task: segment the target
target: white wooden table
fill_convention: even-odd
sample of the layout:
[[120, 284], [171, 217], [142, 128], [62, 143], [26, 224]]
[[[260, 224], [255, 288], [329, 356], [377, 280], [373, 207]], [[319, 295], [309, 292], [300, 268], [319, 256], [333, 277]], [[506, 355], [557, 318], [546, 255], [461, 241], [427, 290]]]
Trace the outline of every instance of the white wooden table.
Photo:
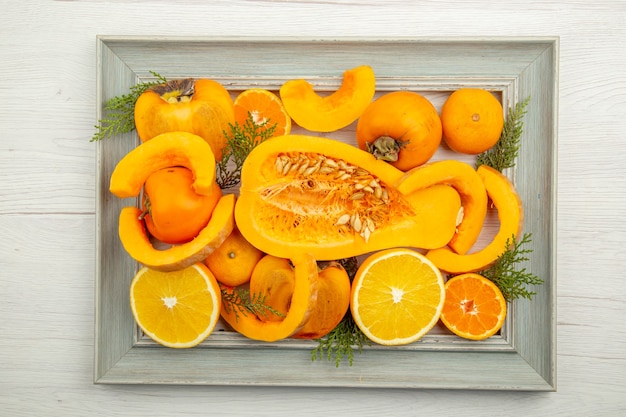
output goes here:
[[[626, 179], [624, 134], [626, 125], [626, 0], [566, 1], [453, 1], [443, 2], [396, 0], [265, 1], [259, 0], [175, 1], [20, 1], [0, 0], [3, 20], [0, 31], [0, 235], [0, 415], [21, 416], [298, 415], [408, 415], [613, 416], [626, 414], [626, 289], [624, 251], [626, 240]], [[132, 386], [93, 385], [95, 232], [95, 145], [89, 142], [95, 122], [96, 35], [100, 35], [319, 36], [560, 36], [558, 183], [557, 391], [548, 393], [275, 388]]]

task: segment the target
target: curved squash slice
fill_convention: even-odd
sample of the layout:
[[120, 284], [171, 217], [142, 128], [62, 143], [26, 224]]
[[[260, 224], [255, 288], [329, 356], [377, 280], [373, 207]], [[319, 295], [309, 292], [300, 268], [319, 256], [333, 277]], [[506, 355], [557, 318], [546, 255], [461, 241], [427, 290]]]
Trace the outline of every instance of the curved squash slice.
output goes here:
[[485, 185], [486, 191], [497, 210], [500, 223], [499, 231], [491, 242], [483, 249], [475, 253], [462, 255], [456, 254], [448, 248], [441, 248], [429, 251], [426, 256], [441, 270], [454, 274], [480, 271], [492, 264], [506, 249], [507, 240], [520, 235], [523, 225], [523, 207], [521, 199], [509, 179], [495, 169], [482, 165], [477, 170]]
[[269, 342], [274, 342], [289, 337], [301, 329], [305, 324], [315, 304], [317, 293], [318, 270], [315, 258], [310, 254], [303, 254], [290, 258], [294, 268], [294, 287], [291, 304], [288, 312], [281, 321], [261, 321], [257, 316], [250, 313], [244, 314], [235, 314], [234, 308], [229, 308], [224, 304], [221, 314], [225, 321], [236, 331], [250, 339]]
[[209, 144], [199, 136], [185, 132], [172, 132], [159, 135], [141, 144], [125, 155], [117, 164], [111, 176], [109, 191], [120, 198], [134, 197], [139, 194], [147, 178], [155, 171], [174, 166], [183, 166], [191, 170], [194, 176], [193, 187], [196, 193], [203, 195], [210, 195], [213, 191], [216, 174], [215, 170], [216, 164], [214, 155]]
[[454, 160], [444, 160], [428, 163], [410, 170], [400, 178], [396, 185], [399, 192], [405, 194], [437, 184], [447, 184], [456, 189], [460, 195], [463, 208], [462, 219], [457, 228], [457, 232], [448, 244], [451, 249], [460, 254], [467, 253], [478, 238], [483, 226], [487, 211], [487, 195], [483, 182], [477, 172], [468, 164]]
[[401, 194], [392, 186], [402, 175], [401, 171], [356, 147], [333, 139], [296, 135], [289, 135], [271, 139], [260, 144], [249, 154], [242, 168], [240, 193], [235, 210], [236, 223], [243, 236], [252, 244], [266, 253], [282, 258], [289, 258], [295, 253], [311, 253], [318, 260], [332, 260], [350, 257], [385, 248], [403, 246], [431, 249], [445, 245], [453, 235], [458, 209], [458, 196], [451, 195], [449, 190], [434, 190], [430, 198], [408, 197]]
[[284, 83], [280, 89], [280, 97], [289, 116], [300, 126], [311, 131], [320, 132], [329, 132], [338, 130], [347, 126], [353, 122], [363, 113], [374, 97], [375, 91], [375, 74], [370, 66], [360, 66], [344, 72], [342, 84], [339, 89], [327, 96], [323, 97], [317, 94], [310, 83], [304, 79], [290, 80]]
[[161, 271], [171, 271], [185, 268], [203, 260], [218, 247], [219, 247], [232, 231], [234, 227], [234, 218], [235, 194], [229, 194], [221, 197], [216, 206], [206, 227], [202, 229], [196, 238], [189, 242], [162, 250], [156, 249], [152, 244], [146, 231], [144, 222], [140, 220], [141, 210], [136, 207], [124, 207], [120, 213], [119, 222], [119, 236], [124, 248], [132, 258], [145, 266]]

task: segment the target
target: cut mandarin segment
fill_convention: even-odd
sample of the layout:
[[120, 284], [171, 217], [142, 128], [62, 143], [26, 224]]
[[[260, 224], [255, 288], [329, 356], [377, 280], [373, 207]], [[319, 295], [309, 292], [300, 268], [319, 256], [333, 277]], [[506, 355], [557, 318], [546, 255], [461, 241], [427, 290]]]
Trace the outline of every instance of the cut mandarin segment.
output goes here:
[[456, 276], [447, 281], [445, 285], [446, 298], [441, 316], [442, 323], [455, 334], [463, 338], [474, 340], [484, 340], [496, 334], [503, 325], [507, 312], [506, 301], [498, 287], [490, 280], [476, 273], [468, 273]]
[[244, 91], [237, 96], [234, 101], [234, 106], [235, 122], [243, 126], [248, 117], [248, 113], [250, 113], [254, 122], [258, 125], [266, 124], [266, 128], [276, 125], [275, 129], [272, 136], [278, 136], [290, 134], [291, 128], [291, 118], [287, 113], [280, 98], [275, 94], [268, 90], [257, 88], [252, 88]]
[[395, 248], [376, 252], [368, 257], [358, 269], [352, 285], [350, 309], [354, 320], [360, 329], [371, 341], [383, 345], [404, 345], [417, 341], [433, 328], [439, 319], [444, 301], [444, 282], [440, 271], [423, 254], [411, 249]]
[[163, 272], [144, 267], [137, 272], [131, 284], [130, 291], [130, 300], [132, 313], [137, 323], [148, 336], [159, 344], [173, 348], [188, 348], [196, 346], [209, 336], [219, 320], [221, 307], [221, 293], [217, 282], [208, 268], [204, 264], [198, 263], [184, 269], [170, 272]]

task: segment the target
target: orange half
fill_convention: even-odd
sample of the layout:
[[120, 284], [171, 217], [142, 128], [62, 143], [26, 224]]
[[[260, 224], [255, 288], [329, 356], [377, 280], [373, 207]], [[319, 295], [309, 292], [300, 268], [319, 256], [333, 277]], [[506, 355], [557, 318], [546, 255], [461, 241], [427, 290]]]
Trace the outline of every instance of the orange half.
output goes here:
[[279, 136], [289, 134], [291, 130], [291, 119], [287, 113], [279, 97], [267, 89], [254, 88], [243, 91], [239, 94], [234, 101], [235, 122], [243, 126], [249, 115], [250, 114], [254, 123], [258, 125], [264, 125], [268, 128], [274, 125], [276, 126], [272, 136]]
[[197, 345], [209, 336], [219, 320], [221, 307], [221, 293], [217, 282], [208, 268], [202, 262], [183, 269], [169, 272], [163, 272], [144, 267], [137, 272], [131, 284], [130, 293], [131, 310], [137, 323], [150, 338], [162, 345], [174, 348], [189, 348]]
[[363, 333], [373, 342], [383, 345], [404, 345], [416, 341], [426, 334], [438, 322], [443, 305], [445, 292], [442, 275], [432, 262], [415, 250], [400, 248], [378, 251], [368, 257], [360, 266], [353, 281], [351, 295], [351, 310], [354, 321]]
[[441, 320], [446, 327], [455, 334], [463, 338], [474, 340], [484, 340], [496, 334], [503, 325], [507, 311], [506, 301], [498, 287], [490, 280], [476, 273], [466, 273], [452, 278], [445, 283], [446, 298], [441, 315]]

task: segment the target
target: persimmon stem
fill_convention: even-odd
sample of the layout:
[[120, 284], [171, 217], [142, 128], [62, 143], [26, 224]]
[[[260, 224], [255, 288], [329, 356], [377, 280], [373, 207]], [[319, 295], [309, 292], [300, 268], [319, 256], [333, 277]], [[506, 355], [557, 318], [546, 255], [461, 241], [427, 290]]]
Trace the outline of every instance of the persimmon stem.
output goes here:
[[375, 156], [377, 159], [389, 162], [396, 162], [399, 157], [399, 151], [405, 146], [405, 142], [397, 140], [389, 136], [381, 136], [372, 142], [367, 144], [367, 151]]

